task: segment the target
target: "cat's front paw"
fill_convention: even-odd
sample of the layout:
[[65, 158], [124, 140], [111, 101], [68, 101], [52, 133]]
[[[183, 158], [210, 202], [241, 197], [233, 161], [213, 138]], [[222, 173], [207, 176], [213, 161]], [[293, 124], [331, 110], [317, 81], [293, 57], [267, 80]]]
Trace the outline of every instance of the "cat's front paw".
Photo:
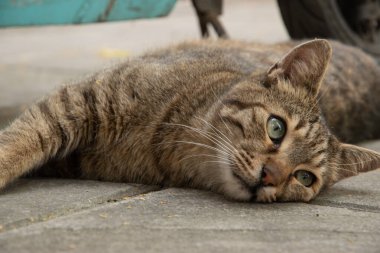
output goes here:
[[256, 198], [255, 200], [256, 202], [269, 203], [274, 202], [277, 200], [276, 193], [276, 189], [277, 188], [268, 186], [266, 187], [262, 187], [257, 190]]

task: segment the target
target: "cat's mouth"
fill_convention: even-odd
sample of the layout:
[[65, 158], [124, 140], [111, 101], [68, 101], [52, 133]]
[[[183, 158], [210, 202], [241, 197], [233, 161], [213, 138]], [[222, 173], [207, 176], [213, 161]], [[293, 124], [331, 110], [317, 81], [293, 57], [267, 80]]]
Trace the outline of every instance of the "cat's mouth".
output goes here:
[[263, 187], [262, 183], [260, 182], [253, 185], [248, 183], [245, 179], [235, 172], [232, 172], [233, 176], [245, 187], [251, 192], [252, 196], [250, 200], [251, 201], [256, 201], [257, 197], [257, 193], [260, 188]]

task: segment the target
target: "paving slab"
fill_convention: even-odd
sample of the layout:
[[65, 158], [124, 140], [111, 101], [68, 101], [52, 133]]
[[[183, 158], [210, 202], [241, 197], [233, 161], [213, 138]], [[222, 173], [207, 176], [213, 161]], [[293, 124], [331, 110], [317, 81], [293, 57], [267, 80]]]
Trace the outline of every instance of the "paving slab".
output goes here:
[[134, 197], [104, 206], [97, 207], [62, 217], [6, 232], [0, 234], [0, 252], [50, 252], [53, 246], [56, 252], [194, 252], [254, 252], [258, 250], [266, 252], [379, 252], [380, 246], [379, 236], [380, 214], [342, 208], [299, 203], [259, 204], [230, 202], [218, 195], [212, 193], [187, 189], [167, 189]]
[[356, 210], [362, 210], [376, 212], [380, 213], [380, 170], [378, 170], [366, 173], [364, 173], [354, 177], [346, 179], [338, 183], [331, 188], [321, 194], [317, 199], [312, 202], [315, 204], [330, 206], [336, 206], [343, 207]]
[[81, 180], [41, 179], [22, 179], [17, 181], [0, 194], [0, 231], [4, 231], [42, 221], [51, 219], [81, 210], [141, 194], [159, 189], [159, 187], [142, 185], [104, 182]]

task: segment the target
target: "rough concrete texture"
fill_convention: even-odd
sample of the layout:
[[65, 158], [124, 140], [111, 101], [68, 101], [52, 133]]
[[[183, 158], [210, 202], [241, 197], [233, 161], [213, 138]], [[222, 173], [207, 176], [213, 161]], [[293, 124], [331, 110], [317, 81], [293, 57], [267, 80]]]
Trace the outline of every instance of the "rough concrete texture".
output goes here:
[[51, 219], [59, 216], [68, 214], [76, 211], [119, 200], [158, 189], [158, 187], [141, 185], [115, 183], [105, 182], [101, 183], [94, 181], [60, 180], [58, 179], [21, 179], [2, 192], [0, 199], [0, 223], [3, 231], [23, 226], [27, 224]]
[[[342, 181], [310, 203], [290, 203], [260, 204], [231, 202], [213, 193], [188, 189], [160, 189], [159, 187], [91, 181], [46, 179], [22, 179], [0, 194], [0, 252], [170, 252], [376, 252], [380, 252], [380, 170]], [[93, 71], [116, 63], [126, 57], [137, 55], [146, 50], [167, 45], [188, 39], [197, 39], [199, 35], [197, 23], [190, 1], [180, 0], [168, 18], [127, 22], [56, 27], [10, 28], [0, 30], [0, 127], [5, 125], [21, 111], [27, 104], [62, 84], [84, 76]], [[268, 42], [274, 42], [288, 39], [274, 0], [226, 0], [222, 19], [232, 38]], [[380, 151], [380, 141], [375, 141], [363, 145]]]
[[194, 252], [201, 251], [209, 252], [251, 252], [257, 250], [268, 252], [353, 252], [377, 252], [380, 247], [379, 237], [380, 213], [376, 212], [359, 211], [344, 208], [301, 203], [265, 204], [232, 203], [215, 194], [187, 189], [167, 189], [105, 205], [7, 232], [0, 234], [0, 244], [3, 244], [5, 252], [49, 252], [53, 248], [58, 251], [87, 252]]

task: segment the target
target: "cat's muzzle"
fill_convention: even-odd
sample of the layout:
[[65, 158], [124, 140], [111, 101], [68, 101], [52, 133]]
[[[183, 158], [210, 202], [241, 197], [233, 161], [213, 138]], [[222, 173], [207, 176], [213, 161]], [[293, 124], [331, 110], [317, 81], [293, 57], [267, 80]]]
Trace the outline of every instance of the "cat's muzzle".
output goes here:
[[263, 169], [261, 169], [259, 180], [253, 185], [252, 183], [248, 183], [244, 178], [237, 174], [238, 173], [233, 172], [234, 177], [236, 178], [251, 192], [252, 196], [250, 200], [250, 201], [255, 202], [257, 198], [257, 194], [260, 188], [264, 187], [263, 180], [262, 182], [263, 174]]

